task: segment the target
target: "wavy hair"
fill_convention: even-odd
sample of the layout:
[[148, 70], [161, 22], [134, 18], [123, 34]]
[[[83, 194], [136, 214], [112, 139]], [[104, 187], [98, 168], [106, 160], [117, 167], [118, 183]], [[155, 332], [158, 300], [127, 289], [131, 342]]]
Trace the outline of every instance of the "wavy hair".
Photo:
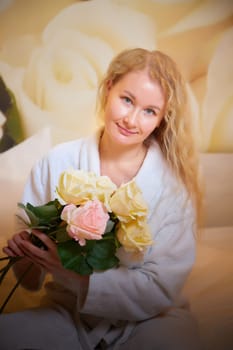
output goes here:
[[186, 84], [176, 64], [170, 57], [158, 50], [150, 51], [140, 48], [137, 48], [124, 51], [117, 55], [110, 64], [105, 76], [100, 84], [98, 94], [99, 112], [103, 112], [107, 101], [108, 84], [110, 80], [113, 85], [129, 72], [146, 70], [150, 78], [160, 84], [165, 95], [165, 110], [164, 115], [159, 127], [158, 126], [146, 141], [149, 142], [151, 138], [155, 138], [159, 145], [166, 160], [178, 179], [184, 184], [193, 202], [196, 209], [197, 219], [197, 223], [201, 224], [202, 191], [199, 172], [198, 155], [198, 149], [194, 135], [194, 129], [188, 101]]

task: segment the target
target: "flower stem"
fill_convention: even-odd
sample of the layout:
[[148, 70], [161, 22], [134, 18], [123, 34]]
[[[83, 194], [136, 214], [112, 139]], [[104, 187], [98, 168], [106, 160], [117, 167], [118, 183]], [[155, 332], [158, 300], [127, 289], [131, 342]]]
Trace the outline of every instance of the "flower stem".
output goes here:
[[4, 312], [3, 311], [11, 297], [19, 285], [22, 281], [25, 276], [29, 271], [32, 268], [33, 264], [32, 262], [22, 274], [15, 285], [12, 289], [7, 297], [3, 303], [0, 309], [0, 314]]
[[[22, 258], [20, 257], [12, 257], [8, 259], [10, 260], [9, 261], [5, 267], [0, 270], [0, 272], [2, 272], [1, 276], [0, 277], [0, 286], [2, 282], [9, 269], [14, 265], [14, 263], [20, 259]], [[8, 258], [2, 258], [2, 260], [6, 260]]]
[[6, 260], [10, 260], [12, 258], [8, 256], [7, 256], [5, 257], [0, 258], [0, 261]]

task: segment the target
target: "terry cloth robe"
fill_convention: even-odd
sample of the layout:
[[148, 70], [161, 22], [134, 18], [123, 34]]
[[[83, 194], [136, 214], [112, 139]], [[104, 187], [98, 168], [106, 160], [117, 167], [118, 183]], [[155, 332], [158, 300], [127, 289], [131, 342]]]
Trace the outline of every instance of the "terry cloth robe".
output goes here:
[[[122, 247], [118, 251], [120, 267], [101, 272], [95, 272], [90, 277], [89, 288], [84, 304], [80, 310], [78, 294], [80, 289], [77, 284], [77, 296], [55, 281], [47, 284], [48, 295], [59, 308], [67, 311], [74, 318], [81, 346], [76, 349], [93, 350], [102, 338], [111, 349], [116, 349], [128, 339], [136, 327], [144, 322], [165, 314], [173, 310], [177, 310], [186, 303], [180, 296], [181, 289], [188, 274], [194, 262], [195, 254], [194, 224], [195, 220], [194, 210], [183, 186], [179, 184], [168, 167], [162, 155], [158, 145], [155, 141], [150, 146], [144, 161], [135, 179], [142, 192], [149, 209], [148, 223], [154, 239], [154, 243], [140, 259], [135, 259], [130, 253], [126, 253]], [[36, 164], [26, 185], [22, 201], [31, 203], [35, 205], [41, 205], [55, 198], [55, 191], [60, 174], [64, 171], [71, 168], [94, 172], [100, 176], [100, 161], [98, 149], [100, 131], [95, 136], [67, 142], [54, 147], [47, 156]], [[137, 349], [135, 345], [126, 349]], [[154, 336], [156, 336], [156, 329], [154, 329]], [[178, 314], [173, 317], [179, 318]], [[170, 335], [165, 333], [165, 337]], [[138, 349], [142, 349], [141, 344]]]

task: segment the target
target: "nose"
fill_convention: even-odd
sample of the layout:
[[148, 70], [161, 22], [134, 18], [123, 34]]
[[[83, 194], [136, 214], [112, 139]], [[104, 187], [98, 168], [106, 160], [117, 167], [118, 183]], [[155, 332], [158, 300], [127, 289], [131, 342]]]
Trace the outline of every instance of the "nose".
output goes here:
[[134, 109], [132, 109], [129, 111], [128, 112], [124, 119], [127, 124], [127, 125], [131, 126], [135, 126], [136, 125], [139, 112], [136, 108]]

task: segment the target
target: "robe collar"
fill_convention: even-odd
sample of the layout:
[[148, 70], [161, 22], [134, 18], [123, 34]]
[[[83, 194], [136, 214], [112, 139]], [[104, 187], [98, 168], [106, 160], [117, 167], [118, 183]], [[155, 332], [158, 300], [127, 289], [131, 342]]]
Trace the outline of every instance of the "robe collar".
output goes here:
[[[148, 215], [150, 215], [154, 209], [155, 202], [157, 203], [163, 189], [162, 183], [165, 175], [168, 170], [168, 167], [157, 142], [155, 141], [150, 145], [145, 158], [141, 167], [135, 177], [135, 181], [141, 190], [144, 198], [149, 208], [149, 212]], [[99, 142], [102, 131], [102, 129], [97, 131], [94, 135], [88, 138], [87, 141], [86, 146], [83, 148], [81, 158], [81, 169], [88, 171], [93, 171], [96, 175], [100, 176], [100, 163], [99, 146]]]

